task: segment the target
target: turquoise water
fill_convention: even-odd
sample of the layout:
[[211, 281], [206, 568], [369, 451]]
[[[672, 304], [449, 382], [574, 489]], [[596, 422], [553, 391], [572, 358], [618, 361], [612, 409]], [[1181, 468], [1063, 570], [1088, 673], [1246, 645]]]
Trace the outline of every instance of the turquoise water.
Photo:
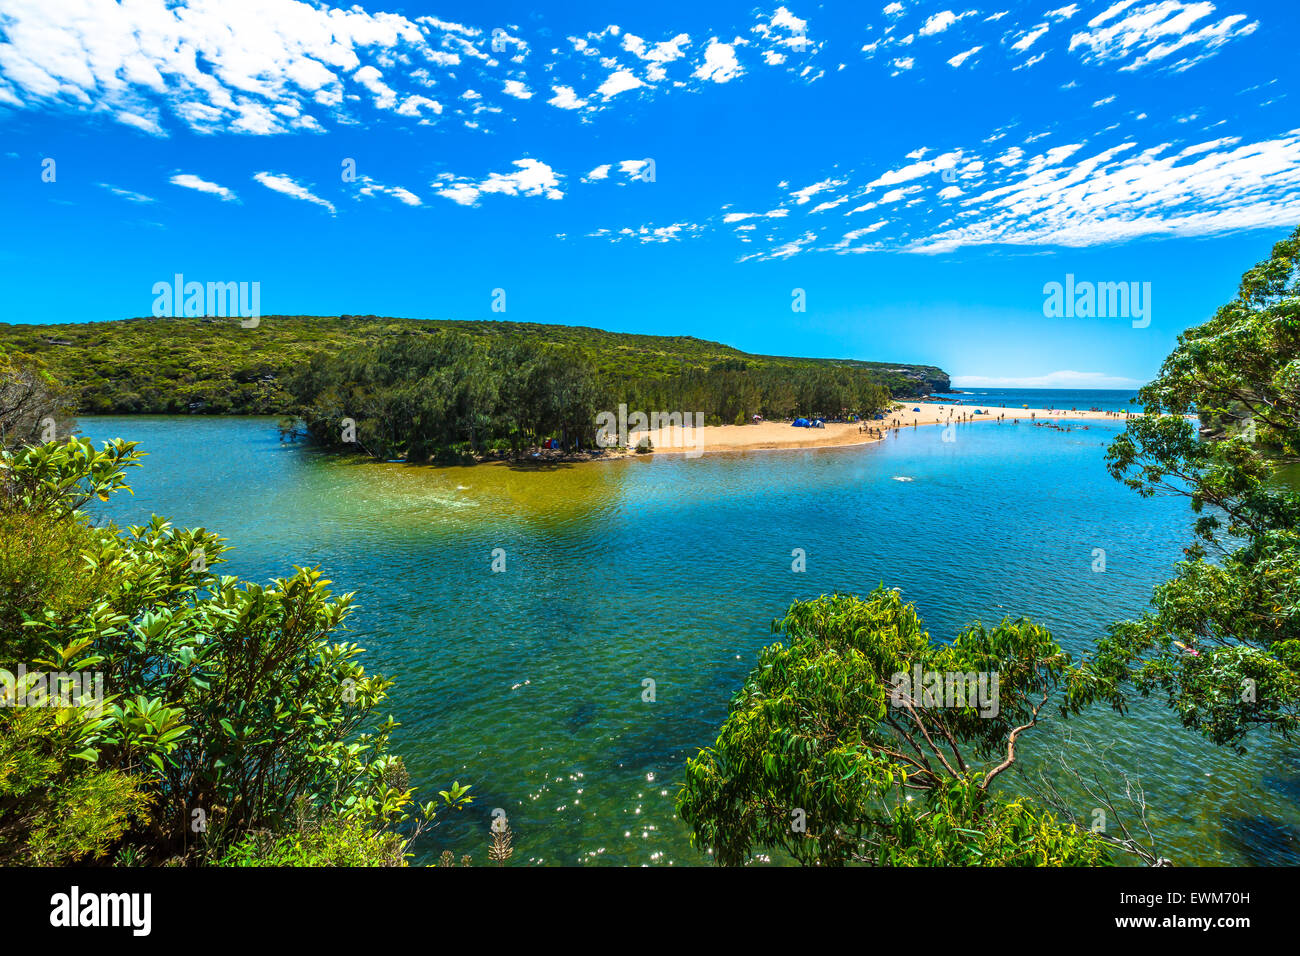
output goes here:
[[[344, 462], [277, 440], [273, 419], [125, 417], [81, 419], [82, 433], [98, 441], [118, 436], [142, 442], [150, 456], [131, 478], [135, 496], [120, 495], [103, 509], [119, 523], [142, 522], [152, 512], [219, 531], [236, 547], [224, 571], [260, 581], [287, 572], [292, 564], [319, 564], [340, 590], [357, 590], [361, 609], [351, 621], [370, 668], [396, 677], [391, 710], [399, 721], [398, 748], [426, 797], [455, 779], [473, 784], [477, 802], [422, 839], [423, 860], [446, 848], [484, 860], [491, 811], [503, 807], [515, 834], [515, 863], [701, 864], [671, 806], [685, 758], [712, 741], [730, 698], [771, 636], [768, 625], [793, 600], [836, 590], [866, 592], [883, 580], [916, 604], [933, 635], [947, 638], [970, 619], [1029, 615], [1049, 625], [1067, 649], [1083, 651], [1115, 620], [1137, 614], [1187, 542], [1188, 511], [1180, 499], [1141, 500], [1105, 474], [1103, 447], [1120, 426], [1105, 421], [1071, 433], [988, 422], [960, 426], [949, 444], [937, 428], [906, 429], [880, 444], [840, 449], [640, 458], [533, 470], [498, 465], [450, 469]], [[1162, 852], [1178, 863], [1300, 864], [1300, 755], [1263, 738], [1241, 759], [1184, 731], [1159, 707], [1141, 706], [1124, 719], [1107, 711], [1043, 728], [1027, 745], [1016, 787], [1046, 772], [1081, 815], [1096, 804], [1054, 768], [1064, 733], [1084, 769], [1127, 770], [1141, 778]], [[506, 572], [489, 570], [496, 547], [506, 550]], [[807, 572], [790, 570], [795, 548], [806, 550]], [[1093, 572], [1094, 548], [1106, 551], [1106, 572]], [[642, 702], [644, 678], [655, 680], [656, 701]]]
[[971, 386], [943, 396], [973, 406], [1003, 407], [1017, 409], [1022, 407], [1085, 410], [1095, 407], [1103, 411], [1141, 411], [1141, 404], [1133, 400], [1138, 389], [1118, 390], [1076, 389], [1038, 389], [977, 387]]

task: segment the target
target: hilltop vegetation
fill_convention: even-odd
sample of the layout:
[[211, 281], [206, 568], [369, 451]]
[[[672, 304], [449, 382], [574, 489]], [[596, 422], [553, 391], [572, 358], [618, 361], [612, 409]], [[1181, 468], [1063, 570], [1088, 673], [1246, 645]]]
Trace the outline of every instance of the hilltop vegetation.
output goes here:
[[[215, 318], [148, 318], [66, 325], [0, 325], [0, 354], [39, 356], [56, 378], [72, 391], [73, 403], [82, 414], [283, 414], [297, 410], [297, 401], [286, 386], [289, 372], [306, 366], [314, 356], [334, 356], [377, 345], [403, 332], [419, 336], [453, 332], [490, 346], [507, 344], [549, 347], [581, 359], [602, 391], [623, 401], [669, 409], [686, 380], [716, 379], [706, 388], [728, 388], [737, 395], [730, 405], [747, 408], [764, 400], [749, 387], [764, 372], [769, 379], [815, 378], [818, 374], [874, 384], [901, 398], [947, 388], [948, 376], [936, 367], [870, 362], [751, 355], [725, 345], [684, 336], [634, 335], [573, 326], [487, 321], [432, 321], [364, 316], [266, 316], [255, 329], [242, 328], [238, 320]], [[730, 422], [721, 394], [714, 407], [691, 406]], [[800, 413], [839, 413], [840, 408], [797, 408]], [[777, 404], [797, 404], [801, 396], [773, 396]]]
[[872, 414], [889, 406], [890, 392], [865, 369], [824, 363], [801, 366], [751, 366], [743, 359], [726, 360], [707, 369], [686, 368], [675, 374], [646, 373], [628, 381], [601, 368], [596, 357], [577, 347], [512, 336], [495, 340], [460, 332], [398, 333], [384, 337], [375, 345], [353, 347], [337, 355], [319, 353], [289, 375], [286, 387], [296, 397], [295, 411], [320, 443], [387, 459], [396, 456], [413, 461], [455, 461], [487, 455], [520, 457], [526, 449], [543, 444], [569, 452], [592, 450], [598, 416], [620, 408], [691, 415], [691, 424], [741, 424], [757, 413], [766, 416]]

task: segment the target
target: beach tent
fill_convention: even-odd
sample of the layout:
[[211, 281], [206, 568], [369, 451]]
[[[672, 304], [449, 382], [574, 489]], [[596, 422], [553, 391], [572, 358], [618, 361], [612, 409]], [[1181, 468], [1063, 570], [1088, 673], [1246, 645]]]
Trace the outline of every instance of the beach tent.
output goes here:
[[921, 412], [921, 410], [919, 407], [915, 407], [911, 410], [914, 412]]
[[811, 424], [808, 419], [804, 418], [798, 418], [794, 420], [793, 425], [795, 427], [811, 427]]

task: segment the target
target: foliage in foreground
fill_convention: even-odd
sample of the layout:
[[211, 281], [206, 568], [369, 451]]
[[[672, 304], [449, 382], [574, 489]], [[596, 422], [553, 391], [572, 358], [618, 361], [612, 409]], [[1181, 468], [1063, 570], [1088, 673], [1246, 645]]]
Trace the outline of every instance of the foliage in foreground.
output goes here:
[[[60, 864], [112, 858], [144, 863], [246, 861], [260, 847], [278, 859], [390, 863], [403, 862], [408, 832], [430, 825], [436, 804], [416, 806], [403, 763], [388, 748], [396, 722], [378, 715], [392, 681], [365, 673], [358, 645], [336, 639], [353, 607], [352, 594], [334, 597], [318, 570], [302, 569], [265, 587], [213, 573], [226, 549], [222, 539], [205, 529], [177, 530], [162, 518], [125, 530], [92, 527], [82, 506], [126, 489], [125, 470], [140, 463], [135, 444], [117, 440], [97, 450], [86, 440], [30, 446], [0, 455], [0, 581], [6, 586], [0, 613], [0, 667], [50, 673], [99, 673], [106, 693], [101, 707], [0, 707], [0, 863]], [[471, 801], [466, 788], [455, 786], [441, 802], [457, 809]]]
[[[730, 707], [715, 744], [690, 760], [676, 806], [693, 831], [693, 842], [723, 865], [743, 865], [761, 850], [784, 852], [805, 865], [1103, 865], [1111, 860], [1105, 839], [1058, 820], [1024, 798], [1008, 798], [990, 785], [1014, 763], [1018, 738], [1037, 725], [1043, 708], [1070, 668], [1070, 659], [1046, 629], [1025, 620], [970, 626], [947, 645], [930, 640], [914, 610], [893, 591], [879, 588], [866, 599], [840, 595], [796, 602], [774, 627], [783, 640], [766, 648]], [[950, 699], [957, 706], [938, 706], [910, 681], [916, 669], [942, 675], [996, 674], [996, 711], [965, 694]]]
[[[1162, 696], [1186, 726], [1241, 751], [1251, 729], [1264, 728], [1290, 739], [1300, 727], [1300, 492], [1277, 472], [1300, 461], [1300, 234], [1300, 230], [1274, 246], [1271, 257], [1244, 274], [1236, 299], [1220, 308], [1209, 322], [1184, 332], [1157, 379], [1139, 393], [1149, 416], [1132, 419], [1107, 452], [1111, 473], [1141, 495], [1172, 494], [1188, 497], [1196, 516], [1194, 540], [1172, 579], [1156, 588], [1151, 610], [1139, 620], [1117, 623], [1073, 681], [1070, 695], [1077, 705], [1100, 698], [1123, 710], [1131, 693]], [[1192, 411], [1201, 419], [1202, 436], [1185, 416]]]

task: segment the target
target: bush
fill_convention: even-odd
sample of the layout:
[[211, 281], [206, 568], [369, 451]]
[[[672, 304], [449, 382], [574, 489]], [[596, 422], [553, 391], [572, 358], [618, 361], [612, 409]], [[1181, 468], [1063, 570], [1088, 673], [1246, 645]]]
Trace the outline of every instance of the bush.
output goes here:
[[[108, 693], [99, 716], [78, 707], [39, 711], [15, 706], [0, 713], [0, 845], [21, 859], [55, 863], [103, 855], [115, 841], [124, 843], [129, 858], [216, 860], [251, 833], [294, 834], [307, 813], [314, 819], [343, 821], [374, 836], [369, 848], [390, 860], [401, 828], [426, 826], [436, 811], [433, 802], [416, 808], [404, 764], [388, 750], [396, 721], [379, 713], [393, 681], [364, 671], [357, 644], [336, 640], [353, 608], [351, 593], [334, 597], [318, 569], [301, 569], [264, 587], [213, 573], [226, 549], [222, 538], [204, 529], [177, 530], [161, 517], [127, 530], [93, 528], [80, 507], [125, 488], [124, 469], [139, 465], [134, 443], [112, 441], [97, 452], [87, 440], [28, 447], [0, 457], [0, 580], [7, 588], [0, 612], [0, 660], [27, 663], [29, 670], [99, 672]], [[293, 846], [324, 855], [359, 842], [317, 839]], [[459, 785], [443, 796], [443, 806], [460, 808], [471, 800]], [[23, 850], [39, 837], [53, 849], [36, 859]]]

